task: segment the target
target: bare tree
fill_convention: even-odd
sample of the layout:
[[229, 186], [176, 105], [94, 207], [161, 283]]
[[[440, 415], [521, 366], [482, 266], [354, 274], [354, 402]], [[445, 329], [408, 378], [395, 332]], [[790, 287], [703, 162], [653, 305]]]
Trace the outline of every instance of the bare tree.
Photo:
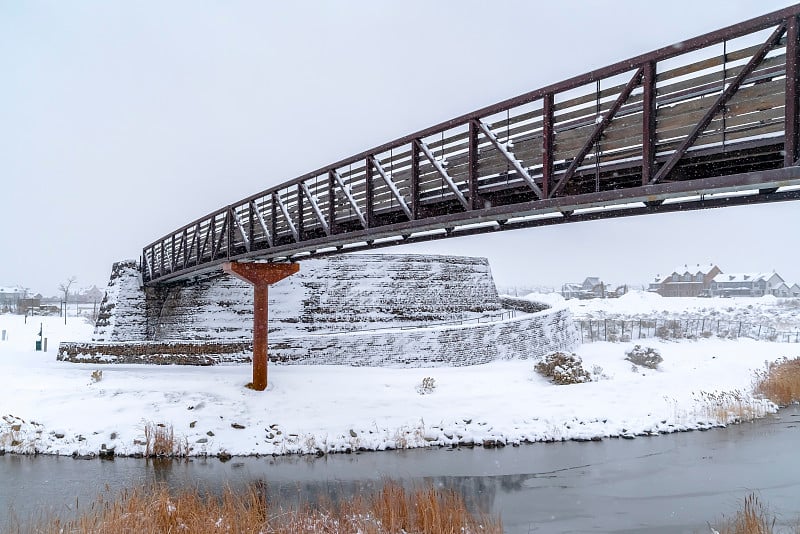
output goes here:
[[67, 305], [69, 294], [70, 289], [73, 284], [76, 280], [76, 276], [72, 275], [74, 276], [69, 277], [66, 281], [58, 285], [59, 290], [63, 292], [64, 296], [64, 321], [66, 325], [67, 309]]

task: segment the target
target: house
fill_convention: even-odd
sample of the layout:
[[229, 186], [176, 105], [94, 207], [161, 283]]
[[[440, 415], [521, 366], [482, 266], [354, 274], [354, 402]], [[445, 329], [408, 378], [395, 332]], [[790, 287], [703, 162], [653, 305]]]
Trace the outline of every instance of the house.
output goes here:
[[800, 297], [800, 284], [796, 283], [789, 287], [789, 293], [791, 297]]
[[695, 297], [709, 294], [710, 286], [714, 277], [722, 272], [719, 267], [713, 264], [690, 266], [686, 264], [663, 276], [658, 276], [649, 284], [648, 291], [655, 292], [665, 297]]
[[[711, 283], [710, 294], [714, 296], [730, 297], [737, 296], [758, 297], [768, 295], [776, 295], [781, 289], [781, 287], [786, 285], [783, 279], [775, 272], [768, 273], [740, 273], [718, 274]], [[786, 292], [788, 297], [788, 286]]]
[[23, 298], [27, 295], [28, 291], [27, 289], [19, 287], [8, 287], [0, 286], [0, 310], [7, 310], [11, 308], [15, 308], [19, 299]]
[[94, 284], [92, 287], [83, 291], [79, 293], [75, 296], [75, 300], [81, 303], [87, 303], [100, 302], [104, 296], [104, 292], [96, 287]]
[[777, 297], [783, 298], [787, 298], [791, 296], [790, 293], [790, 287], [785, 281], [780, 283], [777, 287], [773, 289], [773, 295]]
[[606, 296], [606, 285], [597, 277], [588, 277], [581, 283], [567, 283], [562, 286], [561, 294], [565, 299], [580, 298], [578, 299], [603, 298]]

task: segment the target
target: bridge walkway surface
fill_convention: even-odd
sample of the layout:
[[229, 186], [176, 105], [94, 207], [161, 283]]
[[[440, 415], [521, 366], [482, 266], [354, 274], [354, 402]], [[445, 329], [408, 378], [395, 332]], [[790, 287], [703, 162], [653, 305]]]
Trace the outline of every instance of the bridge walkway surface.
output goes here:
[[171, 283], [221, 271], [223, 263], [234, 261], [286, 262], [329, 254], [503, 230], [613, 217], [799, 199], [800, 195], [798, 28], [799, 4], [760, 17], [622, 61], [469, 113], [366, 151], [255, 194], [198, 219], [143, 247], [141, 262], [143, 281], [148, 285]]

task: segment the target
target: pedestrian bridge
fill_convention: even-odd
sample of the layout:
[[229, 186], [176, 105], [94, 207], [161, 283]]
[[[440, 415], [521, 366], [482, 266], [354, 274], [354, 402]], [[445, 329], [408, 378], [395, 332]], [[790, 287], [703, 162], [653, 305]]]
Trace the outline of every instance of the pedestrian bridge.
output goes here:
[[798, 13], [797, 5], [628, 59], [500, 102], [357, 154], [252, 195], [180, 227], [142, 248], [142, 278], [147, 285], [175, 282], [222, 270], [223, 263], [252, 261], [285, 262], [329, 254], [496, 231], [612, 217], [800, 199], [799, 134]]

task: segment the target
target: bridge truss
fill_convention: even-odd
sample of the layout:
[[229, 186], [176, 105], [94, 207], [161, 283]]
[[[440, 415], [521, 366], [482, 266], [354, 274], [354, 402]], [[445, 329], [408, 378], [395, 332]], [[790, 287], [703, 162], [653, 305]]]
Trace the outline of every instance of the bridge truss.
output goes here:
[[342, 160], [219, 209], [145, 246], [140, 260], [144, 282], [148, 284], [176, 282], [221, 269], [223, 262], [257, 260], [276, 262], [465, 235], [602, 218], [795, 199], [800, 199], [800, 125], [798, 55], [800, 4], [544, 87], [442, 123]]

